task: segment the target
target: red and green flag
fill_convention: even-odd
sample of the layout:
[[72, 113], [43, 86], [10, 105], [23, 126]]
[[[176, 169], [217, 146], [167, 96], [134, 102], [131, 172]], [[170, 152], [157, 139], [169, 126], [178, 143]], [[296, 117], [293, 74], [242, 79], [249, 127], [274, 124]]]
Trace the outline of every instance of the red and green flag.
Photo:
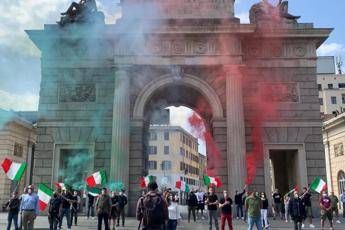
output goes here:
[[327, 185], [326, 182], [319, 177], [317, 177], [312, 183], [310, 186], [310, 188], [313, 192], [314, 191], [318, 193], [321, 193], [322, 191], [327, 189]]
[[44, 184], [40, 184], [38, 185], [38, 189], [39, 205], [40, 211], [44, 211], [46, 208], [53, 194], [53, 190]]
[[88, 194], [90, 194], [92, 196], [96, 197], [100, 195], [101, 193], [101, 189], [96, 187], [92, 188], [91, 188], [87, 186], [86, 191], [87, 189]]
[[222, 186], [222, 184], [221, 180], [217, 177], [204, 176], [203, 181], [204, 179], [204, 184], [207, 186], [214, 186], [218, 188]]
[[92, 188], [96, 186], [97, 185], [101, 185], [107, 183], [107, 179], [105, 170], [101, 170], [101, 171], [96, 172], [91, 175], [92, 176], [87, 177], [85, 181], [86, 181], [87, 185], [88, 186]]
[[147, 187], [149, 183], [154, 181], [154, 177], [150, 175], [149, 175], [145, 177], [141, 177], [140, 180], [140, 186], [141, 188], [145, 188]]
[[184, 192], [187, 192], [187, 194], [190, 190], [189, 185], [183, 181], [176, 181], [176, 185], [175, 187], [180, 190]]
[[7, 158], [5, 158], [2, 162], [2, 164], [1, 165], [3, 170], [9, 179], [15, 181], [20, 181], [25, 171], [26, 167], [26, 163], [17, 163]]

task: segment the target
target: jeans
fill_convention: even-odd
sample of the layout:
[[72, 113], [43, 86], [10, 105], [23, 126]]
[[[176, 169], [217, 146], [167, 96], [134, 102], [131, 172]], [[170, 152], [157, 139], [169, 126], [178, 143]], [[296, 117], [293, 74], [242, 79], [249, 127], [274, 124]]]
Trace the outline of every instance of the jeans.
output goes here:
[[263, 227], [267, 227], [268, 225], [268, 219], [267, 215], [268, 211], [267, 209], [261, 209], [261, 223], [263, 223]]
[[345, 218], [345, 204], [344, 202], [342, 208], [343, 206], [343, 218]]
[[124, 226], [125, 222], [125, 209], [123, 208], [119, 210], [117, 214], [117, 218], [116, 216], [117, 220], [117, 225], [119, 225], [120, 219], [121, 216], [122, 222], [122, 226]]
[[49, 229], [52, 230], [57, 230], [59, 223], [59, 218], [58, 214], [55, 214], [53, 213], [48, 216], [49, 226], [50, 226]]
[[209, 210], [209, 229], [211, 230], [212, 228], [212, 219], [214, 219], [216, 230], [219, 230], [218, 219], [218, 217], [217, 210]]
[[15, 227], [15, 230], [16, 230], [20, 229], [18, 227], [18, 212], [13, 212], [9, 211], [8, 216], [8, 221], [7, 230], [10, 230], [11, 229], [12, 219]]
[[61, 214], [60, 219], [59, 228], [61, 228], [63, 221], [64, 216], [66, 216], [67, 224], [67, 228], [71, 228], [71, 219], [70, 208], [63, 208]]
[[236, 213], [238, 218], [242, 218], [243, 216], [243, 205], [236, 205]]
[[109, 230], [109, 226], [108, 222], [109, 218], [109, 214], [107, 213], [99, 213], [98, 216], [98, 228], [96, 229], [101, 230], [102, 228], [102, 222], [104, 219], [105, 230]]
[[176, 230], [177, 228], [177, 220], [173, 220], [169, 219], [168, 222], [167, 226], [167, 230]]
[[248, 228], [246, 229], [251, 230], [252, 230], [254, 225], [255, 224], [258, 230], [262, 230], [262, 226], [261, 219], [260, 215], [259, 217], [252, 217], [248, 216]]
[[94, 206], [93, 205], [89, 205], [87, 209], [87, 218], [89, 218], [91, 212], [91, 217], [94, 217]]
[[74, 224], [77, 225], [78, 217], [78, 210], [73, 208], [71, 210], [71, 226], [73, 222], [73, 217], [74, 219]]
[[192, 213], [194, 222], [196, 222], [196, 213], [195, 215], [196, 207], [194, 206], [188, 206], [188, 222], [190, 222], [191, 213]]
[[226, 220], [228, 222], [228, 226], [229, 230], [233, 230], [232, 221], [232, 215], [231, 213], [229, 214], [221, 214], [221, 230], [225, 230], [225, 224]]

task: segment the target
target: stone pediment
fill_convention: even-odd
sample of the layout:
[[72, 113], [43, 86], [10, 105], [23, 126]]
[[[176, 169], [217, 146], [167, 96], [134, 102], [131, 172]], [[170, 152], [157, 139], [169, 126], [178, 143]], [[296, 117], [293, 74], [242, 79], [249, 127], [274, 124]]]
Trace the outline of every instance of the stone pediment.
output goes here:
[[173, 18], [176, 19], [187, 18], [191, 19], [204, 18], [234, 18], [234, 0], [122, 0], [121, 2], [123, 18], [139, 18], [150, 19], [154, 18], [165, 19]]

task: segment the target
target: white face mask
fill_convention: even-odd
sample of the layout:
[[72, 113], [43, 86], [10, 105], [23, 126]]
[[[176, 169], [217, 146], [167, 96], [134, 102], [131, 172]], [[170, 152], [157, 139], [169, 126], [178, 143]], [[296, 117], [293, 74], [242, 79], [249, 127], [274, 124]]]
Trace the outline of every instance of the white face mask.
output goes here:
[[28, 193], [31, 194], [32, 193], [32, 189], [28, 189]]
[[326, 197], [328, 195], [326, 194], [322, 194], [323, 197]]

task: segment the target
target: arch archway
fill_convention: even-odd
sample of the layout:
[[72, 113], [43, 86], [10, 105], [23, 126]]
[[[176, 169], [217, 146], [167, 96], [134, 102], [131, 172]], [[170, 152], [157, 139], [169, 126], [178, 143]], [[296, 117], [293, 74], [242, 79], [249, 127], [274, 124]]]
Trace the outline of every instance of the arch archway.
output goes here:
[[345, 172], [342, 170], [338, 172], [337, 180], [338, 184], [338, 190], [339, 194], [343, 194], [341, 193], [345, 192]]

